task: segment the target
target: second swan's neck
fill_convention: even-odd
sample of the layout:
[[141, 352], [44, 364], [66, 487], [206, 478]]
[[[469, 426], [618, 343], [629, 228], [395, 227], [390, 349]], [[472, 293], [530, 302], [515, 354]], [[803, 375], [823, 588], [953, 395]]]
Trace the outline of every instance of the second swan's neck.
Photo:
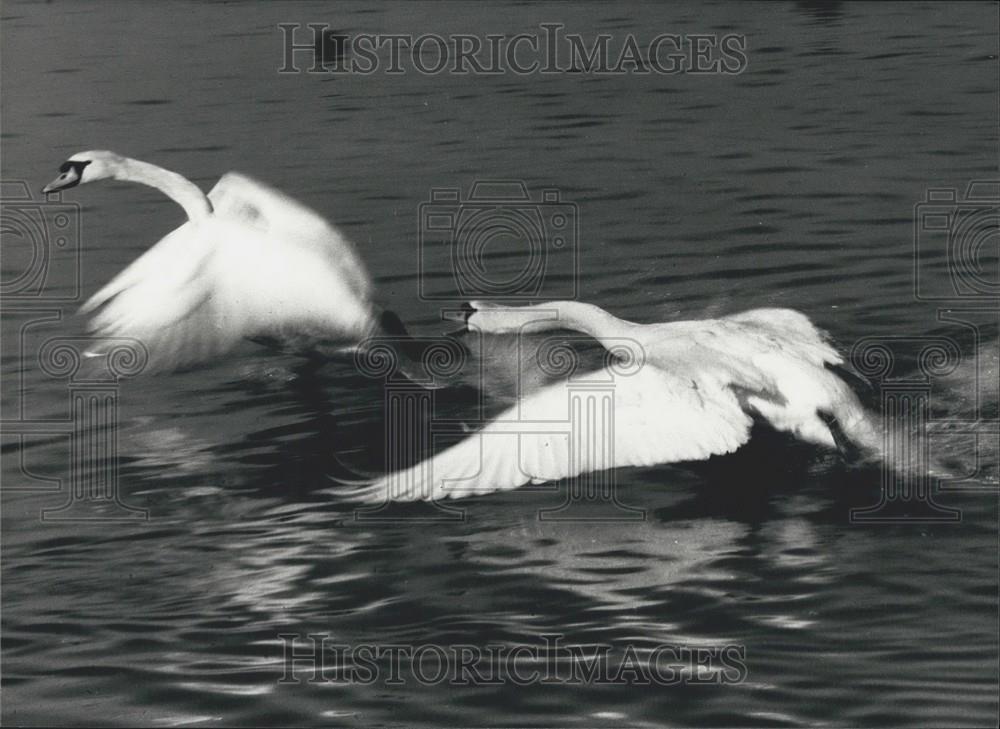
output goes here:
[[179, 174], [146, 162], [129, 158], [123, 158], [113, 176], [115, 179], [140, 183], [158, 189], [179, 204], [185, 211], [191, 221], [197, 221], [210, 215], [213, 210], [210, 202], [200, 188]]
[[559, 322], [561, 326], [583, 332], [599, 340], [622, 336], [635, 325], [631, 323], [614, 316], [596, 305], [574, 301], [553, 302], [559, 313]]
[[502, 328], [509, 331], [538, 332], [556, 329], [568, 329], [582, 332], [600, 341], [627, 335], [636, 325], [614, 316], [596, 305], [574, 301], [553, 301], [530, 306], [493, 309], [484, 309], [483, 313], [488, 316], [494, 311], [503, 317]]

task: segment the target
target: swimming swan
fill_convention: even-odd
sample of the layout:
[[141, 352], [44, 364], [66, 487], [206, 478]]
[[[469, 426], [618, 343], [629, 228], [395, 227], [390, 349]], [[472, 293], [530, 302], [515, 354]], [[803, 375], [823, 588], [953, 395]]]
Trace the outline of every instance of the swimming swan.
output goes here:
[[[96, 337], [134, 337], [148, 348], [150, 369], [171, 368], [204, 360], [227, 351], [244, 338], [273, 337], [295, 346], [317, 341], [354, 344], [381, 330], [382, 315], [371, 302], [371, 280], [349, 241], [317, 213], [280, 192], [242, 174], [227, 172], [207, 195], [183, 176], [148, 163], [103, 150], [74, 154], [60, 167], [60, 175], [42, 190], [46, 193], [107, 178], [140, 183], [159, 189], [183, 208], [189, 219], [154, 245], [87, 301], [79, 311], [84, 314], [95, 313], [90, 326]], [[100, 353], [100, 339], [93, 348]]]
[[[603, 431], [590, 428], [588, 437], [613, 432], [605, 441], [579, 446], [580, 435], [570, 433], [572, 376], [528, 395], [469, 437], [421, 463], [350, 491], [347, 496], [374, 503], [468, 497], [613, 468], [698, 460], [733, 452], [748, 441], [754, 416], [811, 443], [832, 447], [848, 442], [866, 452], [877, 451], [882, 441], [873, 421], [846, 382], [826, 366], [842, 364], [842, 358], [804, 314], [788, 309], [757, 309], [716, 319], [640, 324], [625, 321], [596, 306], [580, 302], [561, 301], [525, 307], [503, 307], [473, 301], [467, 315], [467, 327], [486, 333], [537, 332], [554, 329], [574, 329], [598, 340], [610, 354], [605, 366], [575, 379], [585, 382], [611, 383], [613, 426]], [[624, 348], [630, 352], [623, 362], [613, 356]]]

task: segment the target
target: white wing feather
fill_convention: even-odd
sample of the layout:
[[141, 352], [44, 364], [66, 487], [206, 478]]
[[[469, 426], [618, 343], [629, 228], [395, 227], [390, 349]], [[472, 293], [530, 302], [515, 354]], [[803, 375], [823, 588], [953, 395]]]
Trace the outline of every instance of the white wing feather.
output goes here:
[[[195, 362], [225, 352], [246, 337], [265, 335], [356, 341], [371, 327], [370, 281], [350, 242], [316, 213], [279, 192], [242, 175], [228, 173], [209, 194], [215, 210], [206, 220], [183, 224], [142, 255], [82, 306], [81, 314], [99, 310], [91, 322], [91, 330], [98, 337], [134, 337], [149, 349], [151, 368], [167, 368]], [[93, 350], [101, 351], [98, 340]]]
[[[741, 410], [736, 397], [730, 391], [701, 392], [692, 383], [647, 365], [634, 374], [621, 377], [606, 369], [597, 373], [599, 381], [613, 383], [604, 390], [611, 394], [613, 426], [608, 430], [603, 413], [571, 414], [573, 382], [559, 382], [527, 397], [471, 436], [430, 459], [348, 494], [370, 503], [457, 498], [513, 489], [525, 484], [557, 480], [596, 470], [705, 459], [712, 455], [733, 452], [748, 440], [752, 419]], [[583, 432], [597, 437], [582, 439], [578, 438]], [[600, 410], [602, 398], [598, 397], [594, 407]]]
[[231, 172], [225, 174], [208, 194], [216, 216], [236, 221], [258, 229], [276, 241], [314, 250], [315, 254], [334, 266], [349, 288], [358, 298], [367, 299], [371, 294], [372, 284], [369, 276], [358, 256], [352, 243], [318, 213], [278, 190], [239, 173]]

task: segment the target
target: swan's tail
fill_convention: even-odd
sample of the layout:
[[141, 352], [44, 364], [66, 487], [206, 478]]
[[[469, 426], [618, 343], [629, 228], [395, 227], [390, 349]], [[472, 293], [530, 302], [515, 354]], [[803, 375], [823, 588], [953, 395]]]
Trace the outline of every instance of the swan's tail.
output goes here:
[[839, 399], [836, 407], [822, 414], [840, 451], [848, 461], [881, 466], [897, 474], [919, 477], [932, 476], [940, 478], [956, 478], [954, 470], [946, 465], [940, 456], [934, 454], [925, 440], [929, 437], [929, 432], [918, 430], [920, 424], [903, 413], [876, 412], [863, 406], [851, 391], [848, 396]]
[[851, 407], [839, 407], [819, 412], [819, 416], [827, 426], [838, 450], [849, 460], [881, 460], [884, 456], [884, 438], [880, 425], [880, 419], [876, 414], [866, 410], [858, 402], [855, 408], [853, 402]]

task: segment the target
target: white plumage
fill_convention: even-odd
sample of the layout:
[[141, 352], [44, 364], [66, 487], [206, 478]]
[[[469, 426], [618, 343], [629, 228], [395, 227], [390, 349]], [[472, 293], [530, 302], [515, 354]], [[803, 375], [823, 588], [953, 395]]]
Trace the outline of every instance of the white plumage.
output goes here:
[[556, 328], [577, 329], [599, 340], [610, 352], [631, 341], [634, 361], [631, 374], [613, 362], [583, 379], [610, 384], [611, 398], [592, 400], [594, 409], [610, 408], [612, 413], [573, 414], [569, 407], [587, 407], [575, 393], [578, 383], [571, 377], [530, 394], [464, 440], [421, 463], [356, 490], [353, 495], [366, 502], [432, 500], [463, 497], [513, 489], [530, 482], [554, 481], [597, 470], [705, 459], [735, 451], [749, 439], [754, 414], [806, 441], [834, 448], [834, 435], [820, 414], [832, 416], [845, 436], [864, 449], [877, 450], [879, 442], [873, 423], [848, 385], [825, 365], [842, 363], [841, 357], [803, 314], [787, 309], [759, 309], [717, 319], [644, 325], [625, 322], [594, 306], [577, 302], [555, 302], [534, 307], [504, 308], [473, 302], [467, 326], [487, 332], [533, 332]]
[[101, 351], [100, 337], [132, 337], [142, 342], [149, 351], [151, 368], [170, 368], [203, 360], [227, 351], [244, 338], [266, 336], [294, 342], [319, 340], [355, 344], [375, 329], [376, 319], [371, 300], [371, 282], [351, 243], [317, 213], [269, 186], [237, 173], [226, 173], [206, 197], [197, 187], [180, 176], [157, 167], [108, 152], [89, 152], [71, 156], [62, 177], [80, 165], [78, 177], [60, 185], [60, 177], [47, 190], [109, 177], [148, 184], [165, 192], [185, 208], [190, 219], [154, 245], [87, 301], [80, 313], [94, 314], [90, 328], [97, 339], [93, 349]]
[[[473, 302], [467, 326], [483, 333], [532, 333], [555, 329], [577, 330], [597, 339], [612, 356], [625, 342], [633, 360], [627, 368], [613, 358], [584, 377], [605, 385], [603, 396], [581, 395], [579, 377], [570, 376], [533, 392], [523, 391], [515, 404], [466, 439], [430, 459], [351, 492], [364, 501], [459, 498], [614, 468], [703, 459], [733, 452], [748, 440], [754, 416], [811, 443], [835, 447], [837, 431], [860, 448], [877, 452], [881, 443], [876, 427], [846, 383], [827, 367], [843, 360], [804, 314], [784, 309], [759, 309], [716, 319], [642, 325], [624, 321], [593, 305], [564, 301], [530, 307], [501, 307]], [[357, 344], [381, 328], [371, 301], [371, 283], [350, 242], [318, 214], [276, 190], [240, 174], [226, 173], [208, 195], [177, 173], [109, 152], [93, 151], [71, 156], [46, 192], [109, 177], [157, 187], [183, 207], [189, 219], [137, 259], [82, 306], [81, 313], [91, 313], [98, 354], [102, 337], [133, 337], [146, 345], [152, 368], [175, 367], [220, 355], [245, 338], [267, 336], [293, 342]]]

